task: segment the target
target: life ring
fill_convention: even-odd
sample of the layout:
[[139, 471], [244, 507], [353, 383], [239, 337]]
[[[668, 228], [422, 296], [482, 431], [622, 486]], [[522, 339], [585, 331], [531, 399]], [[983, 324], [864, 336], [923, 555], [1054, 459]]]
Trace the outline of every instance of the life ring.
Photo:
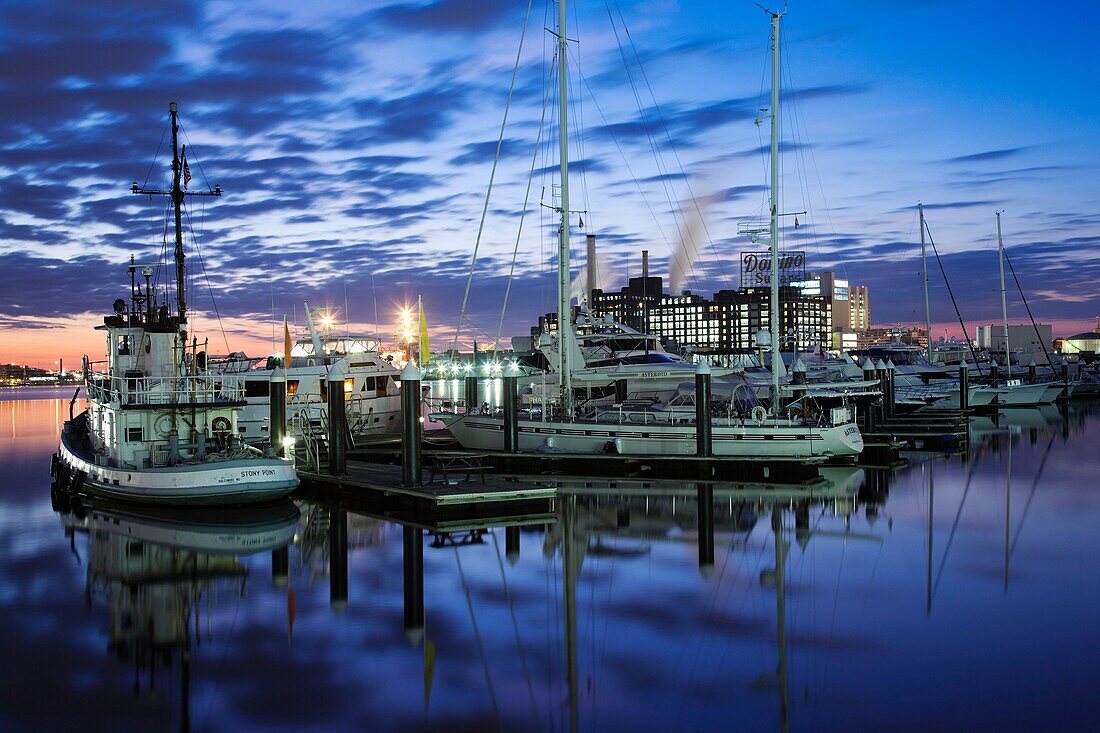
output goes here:
[[154, 431], [157, 436], [161, 438], [165, 438], [168, 437], [171, 431], [171, 425], [172, 419], [170, 415], [166, 413], [158, 416], [154, 423]]
[[751, 410], [751, 416], [754, 422], [758, 425], [763, 425], [767, 417], [767, 411], [763, 406], [757, 405]]
[[231, 423], [229, 419], [223, 416], [220, 416], [213, 419], [211, 423], [211, 428], [214, 433], [227, 433], [231, 431]]

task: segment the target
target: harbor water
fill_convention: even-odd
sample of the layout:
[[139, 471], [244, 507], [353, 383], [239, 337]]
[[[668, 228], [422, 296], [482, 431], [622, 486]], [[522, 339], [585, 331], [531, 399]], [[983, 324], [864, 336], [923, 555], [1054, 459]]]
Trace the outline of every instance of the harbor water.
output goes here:
[[973, 417], [970, 448], [961, 454], [906, 453], [904, 465], [829, 469], [813, 484], [734, 484], [714, 488], [712, 562], [700, 540], [698, 495], [694, 484], [619, 484], [599, 479], [563, 486], [551, 512], [499, 519], [489, 516], [447, 523], [303, 500], [219, 513], [160, 513], [107, 504], [74, 505], [51, 491], [50, 458], [70, 408], [71, 391], [23, 389], [0, 392], [0, 605], [5, 631], [0, 651], [0, 731], [574, 731], [757, 730], [846, 731], [1099, 730], [1100, 554], [1091, 534], [1100, 524], [1100, 405], [1078, 404]]

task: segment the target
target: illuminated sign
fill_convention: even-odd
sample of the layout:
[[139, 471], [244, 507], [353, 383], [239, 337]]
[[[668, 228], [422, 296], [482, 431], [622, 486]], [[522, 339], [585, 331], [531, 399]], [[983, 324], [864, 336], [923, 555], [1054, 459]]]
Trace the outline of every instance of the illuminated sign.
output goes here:
[[[741, 252], [741, 287], [769, 287], [771, 283], [771, 257], [770, 252]], [[806, 272], [805, 265], [806, 259], [804, 251], [787, 251], [778, 253], [779, 286], [791, 286], [798, 282], [806, 280]]]

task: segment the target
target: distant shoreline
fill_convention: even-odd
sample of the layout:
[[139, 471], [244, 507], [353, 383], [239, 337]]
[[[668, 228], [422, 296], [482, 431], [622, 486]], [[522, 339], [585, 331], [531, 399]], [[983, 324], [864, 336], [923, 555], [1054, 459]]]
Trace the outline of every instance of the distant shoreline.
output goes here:
[[33, 385], [11, 386], [0, 386], [0, 401], [11, 401], [35, 399], [55, 399], [62, 398], [71, 399], [74, 391], [79, 388], [82, 392], [83, 385], [67, 385]]

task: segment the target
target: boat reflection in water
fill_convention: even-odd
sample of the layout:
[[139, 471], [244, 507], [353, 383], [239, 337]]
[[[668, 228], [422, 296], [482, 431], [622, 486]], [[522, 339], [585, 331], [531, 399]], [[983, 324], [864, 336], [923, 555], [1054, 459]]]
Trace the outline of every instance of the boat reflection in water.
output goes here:
[[180, 731], [190, 730], [190, 679], [192, 646], [212, 636], [210, 624], [219, 596], [241, 597], [249, 574], [239, 556], [272, 551], [273, 569], [278, 568], [280, 552], [284, 557], [297, 527], [300, 512], [290, 499], [271, 504], [237, 509], [190, 509], [172, 510], [110, 503], [90, 498], [73, 507], [73, 514], [62, 515], [75, 550], [75, 533], [88, 533], [86, 600], [90, 608], [103, 604], [109, 610], [108, 649], [133, 667], [133, 690], [136, 698], [144, 692], [152, 699], [173, 700], [175, 694], [157, 695], [157, 672], [163, 668], [174, 682], [178, 674]]

